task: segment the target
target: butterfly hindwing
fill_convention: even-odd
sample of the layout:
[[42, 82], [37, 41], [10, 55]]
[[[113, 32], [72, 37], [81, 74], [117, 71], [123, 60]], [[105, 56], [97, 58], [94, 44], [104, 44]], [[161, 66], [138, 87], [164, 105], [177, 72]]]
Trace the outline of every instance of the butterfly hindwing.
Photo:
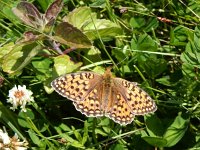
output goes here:
[[73, 103], [77, 110], [89, 117], [94, 117], [103, 116], [104, 114], [104, 109], [102, 108], [101, 101], [101, 95], [99, 90], [102, 90], [98, 87], [100, 86], [96, 86], [95, 88], [94, 86], [94, 90], [93, 88], [88, 95], [81, 101], [74, 101]]
[[134, 118], [134, 116], [131, 111], [130, 108], [127, 103], [122, 94], [117, 91], [115, 87], [113, 87], [114, 91], [113, 89], [112, 92], [113, 104], [109, 105], [112, 107], [108, 108], [107, 108], [106, 112], [106, 116], [118, 123], [122, 125], [124, 125], [128, 124], [132, 122]]
[[119, 78], [115, 78], [115, 83], [122, 85], [120, 89], [124, 89], [120, 91], [123, 95], [128, 104], [131, 109], [131, 110], [134, 115], [143, 115], [154, 112], [157, 108], [155, 103], [152, 99], [145, 91], [138, 87], [136, 83], [134, 82], [130, 82], [126, 80]]

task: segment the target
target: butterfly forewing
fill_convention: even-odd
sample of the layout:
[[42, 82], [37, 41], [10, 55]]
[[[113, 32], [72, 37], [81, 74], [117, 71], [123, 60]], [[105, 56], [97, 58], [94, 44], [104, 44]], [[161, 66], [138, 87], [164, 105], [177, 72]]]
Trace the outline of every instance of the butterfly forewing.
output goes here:
[[117, 89], [119, 90], [117, 91], [121, 91], [122, 94], [126, 101], [128, 106], [130, 107], [131, 111], [134, 115], [143, 115], [154, 112], [157, 108], [155, 103], [152, 99], [145, 91], [138, 87], [136, 83], [132, 82], [130, 82], [126, 80], [119, 78], [114, 78], [114, 82], [119, 86], [116, 87], [122, 87]]
[[79, 73], [73, 73], [64, 75], [60, 77], [59, 77], [53, 81], [52, 81], [51, 85], [55, 90], [57, 92], [64, 97], [66, 97], [71, 100], [74, 101], [79, 101], [84, 100], [84, 99], [93, 89], [101, 80], [101, 76], [97, 74], [90, 72], [83, 72]]

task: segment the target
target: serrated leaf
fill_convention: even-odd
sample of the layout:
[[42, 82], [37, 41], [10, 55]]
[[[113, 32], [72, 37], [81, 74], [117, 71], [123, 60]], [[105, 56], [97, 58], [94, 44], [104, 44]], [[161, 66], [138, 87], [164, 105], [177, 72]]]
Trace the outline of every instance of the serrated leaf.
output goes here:
[[0, 65], [2, 63], [3, 59], [3, 57], [11, 51], [12, 51], [14, 46], [15, 46], [13, 42], [5, 44], [3, 47], [0, 47]]
[[23, 44], [17, 45], [3, 58], [3, 63], [2, 68], [4, 72], [10, 73], [14, 73], [21, 70], [22, 69], [31, 61], [32, 57], [33, 57], [38, 54], [38, 53], [41, 49], [41, 46], [35, 43], [30, 43], [32, 44], [26, 44], [28, 45]]
[[71, 60], [69, 56], [65, 55], [61, 55], [55, 58], [54, 59], [54, 68], [56, 72], [58, 75], [58, 76], [68, 73], [70, 73], [79, 68], [82, 64], [82, 62], [80, 62], [76, 63]]
[[83, 31], [81, 31], [72, 25], [66, 22], [62, 22], [64, 23], [60, 23], [55, 29], [55, 36], [53, 37], [54, 41], [55, 39], [56, 41], [69, 46], [73, 48], [90, 48], [92, 46], [91, 42], [87, 37], [86, 35], [81, 32]]

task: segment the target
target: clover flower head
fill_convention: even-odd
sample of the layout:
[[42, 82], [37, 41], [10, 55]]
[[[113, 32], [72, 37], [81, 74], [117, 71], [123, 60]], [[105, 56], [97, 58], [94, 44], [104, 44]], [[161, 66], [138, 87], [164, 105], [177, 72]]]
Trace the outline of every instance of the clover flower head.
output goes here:
[[27, 145], [28, 145], [27, 141], [23, 141], [21, 143], [19, 139], [18, 138], [17, 134], [16, 134], [11, 138], [9, 137], [7, 132], [3, 132], [0, 128], [0, 149], [7, 150], [15, 149], [16, 150], [27, 150]]
[[10, 90], [9, 91], [9, 96], [8, 94], [9, 99], [8, 97], [7, 102], [12, 104], [14, 106], [10, 107], [10, 108], [14, 110], [17, 109], [18, 105], [19, 106], [21, 107], [21, 111], [22, 111], [26, 112], [26, 108], [25, 107], [27, 103], [34, 102], [34, 98], [32, 96], [33, 92], [32, 94], [32, 91], [28, 90], [25, 85], [21, 86], [20, 85], [16, 86], [16, 85]]

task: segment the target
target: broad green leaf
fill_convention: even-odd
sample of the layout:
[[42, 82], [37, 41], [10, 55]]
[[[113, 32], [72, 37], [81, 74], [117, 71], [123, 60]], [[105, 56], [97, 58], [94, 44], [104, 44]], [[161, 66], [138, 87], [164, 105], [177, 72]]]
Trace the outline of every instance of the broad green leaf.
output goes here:
[[167, 64], [166, 60], [161, 58], [160, 59], [152, 58], [154, 57], [150, 57], [142, 61], [141, 59], [137, 59], [139, 60], [139, 66], [145, 70], [145, 74], [146, 73], [153, 78], [157, 77], [159, 75], [164, 72], [167, 68]]
[[145, 19], [142, 17], [133, 17], [130, 19], [130, 23], [131, 27], [136, 28], [140, 28], [144, 26], [145, 24]]
[[146, 32], [149, 32], [158, 27], [158, 22], [156, 18], [155, 17], [151, 17], [147, 20], [143, 17], [132, 17], [130, 20], [130, 24], [133, 28], [143, 30]]
[[92, 11], [91, 11], [90, 7], [81, 7], [77, 8], [70, 12], [67, 16], [63, 18], [63, 20], [71, 24], [79, 29], [83, 29], [88, 23], [96, 20], [97, 18], [97, 17], [96, 13], [92, 13]]
[[167, 145], [166, 143], [165, 147], [169, 147], [173, 146], [179, 142], [184, 135], [187, 130], [189, 123], [189, 119], [184, 119], [181, 115], [181, 113], [179, 113], [179, 114], [175, 119], [173, 123], [168, 127], [164, 135], [163, 134], [163, 138], [167, 140]]
[[53, 73], [49, 70], [51, 63], [52, 65], [52, 61], [48, 58], [36, 57], [38, 58], [34, 58], [32, 62], [33, 67], [35, 68], [35, 72], [37, 79], [41, 80], [42, 81], [43, 81], [52, 76], [52, 74], [50, 73]]
[[113, 144], [111, 148], [108, 150], [127, 150], [129, 149], [125, 148], [123, 144]]
[[38, 54], [39, 51], [41, 51], [41, 46], [36, 43], [33, 43], [29, 44], [24, 44], [16, 45], [3, 59], [3, 63], [2, 67], [4, 72], [10, 73], [14, 73], [21, 70], [22, 69], [27, 65], [28, 65], [32, 58], [33, 57]]
[[92, 40], [100, 38], [99, 37], [99, 36], [104, 39], [107, 40], [109, 40], [114, 37], [118, 35], [122, 34], [122, 30], [121, 30], [120, 26], [119, 26], [115, 23], [110, 21], [110, 20], [101, 19], [97, 19], [97, 20], [94, 21], [96, 22], [91, 22], [86, 25], [88, 26], [85, 26], [83, 30], [85, 31], [84, 33], [86, 34], [88, 38]]
[[68, 22], [79, 29], [81, 29], [87, 36], [90, 40], [98, 39], [100, 35], [101, 38], [109, 40], [117, 35], [120, 35], [122, 32], [120, 26], [115, 23], [110, 21], [110, 20], [101, 19], [97, 19], [97, 14], [92, 12], [90, 8], [88, 7], [79, 7], [81, 8], [74, 9], [69, 15], [64, 18], [65, 19], [63, 20]]
[[142, 35], [137, 39], [133, 38], [131, 42], [131, 47], [133, 50], [137, 50], [152, 51], [157, 51], [158, 46], [155, 40], [153, 40], [148, 34], [144, 34]]
[[28, 111], [24, 112], [20, 112], [19, 115], [18, 122], [22, 127], [27, 128], [31, 128], [31, 124], [27, 121], [27, 119], [34, 120], [35, 118], [34, 114], [33, 113], [30, 109], [25, 109]]
[[73, 48], [90, 48], [92, 46], [91, 42], [84, 33], [72, 25], [66, 22], [62, 22], [64, 23], [60, 23], [55, 29], [55, 36], [53, 36], [53, 39], [56, 40], [56, 41], [69, 46]]
[[15, 46], [13, 42], [9, 42], [11, 43], [8, 43], [4, 45], [1, 47], [0, 48], [0, 65], [3, 61], [3, 57], [11, 51], [12, 51], [12, 50], [14, 47]]
[[165, 147], [166, 143], [167, 145], [167, 140], [161, 137], [153, 137], [145, 136], [141, 138], [144, 139], [146, 142], [155, 147]]
[[70, 73], [78, 69], [82, 64], [81, 62], [76, 63], [71, 60], [69, 56], [65, 55], [61, 55], [59, 56], [54, 58], [54, 68], [58, 76], [68, 73]]
[[151, 137], [162, 136], [164, 133], [164, 128], [161, 120], [155, 115], [145, 115], [144, 119], [145, 119], [147, 130], [147, 131]]

